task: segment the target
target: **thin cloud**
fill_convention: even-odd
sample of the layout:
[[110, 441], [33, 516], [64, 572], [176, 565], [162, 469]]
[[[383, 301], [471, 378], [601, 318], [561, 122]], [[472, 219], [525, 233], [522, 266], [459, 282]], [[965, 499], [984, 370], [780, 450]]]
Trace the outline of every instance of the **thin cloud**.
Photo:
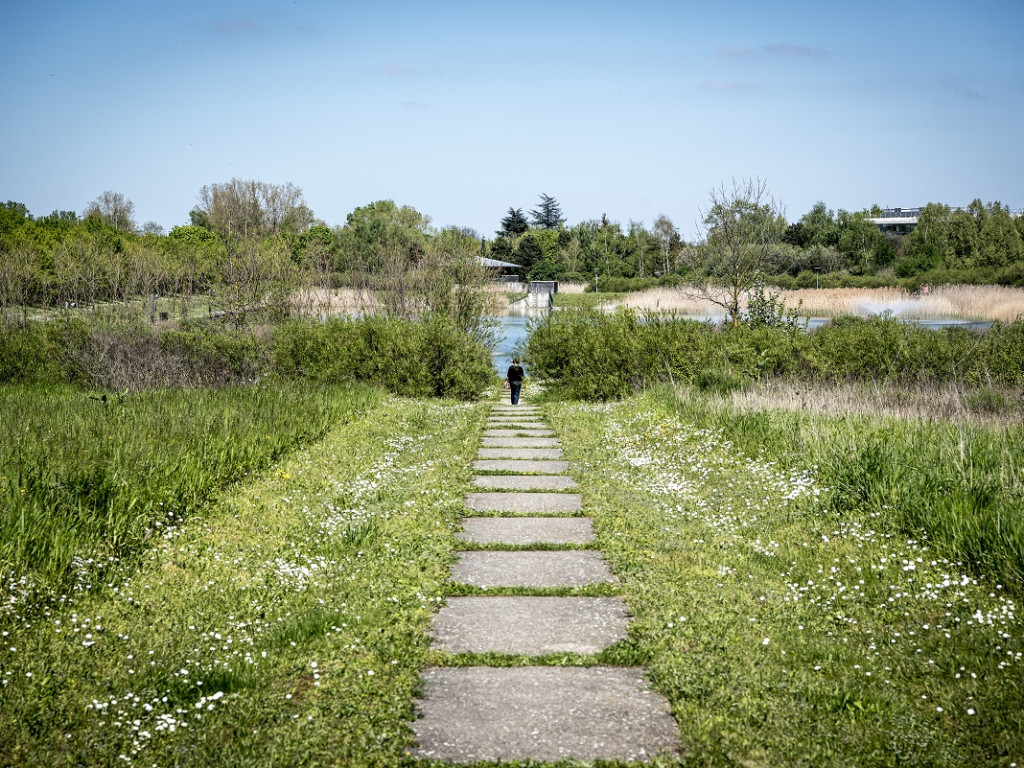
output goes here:
[[716, 50], [717, 55], [724, 57], [746, 57], [751, 55], [754, 53], [753, 49], [740, 47], [724, 47]]
[[953, 92], [957, 95], [965, 99], [973, 101], [985, 101], [986, 97], [981, 93], [970, 88], [958, 86], [953, 88]]
[[770, 56], [789, 57], [808, 57], [812, 58], [819, 57], [826, 55], [825, 51], [820, 50], [805, 46], [782, 43], [764, 46], [763, 51]]

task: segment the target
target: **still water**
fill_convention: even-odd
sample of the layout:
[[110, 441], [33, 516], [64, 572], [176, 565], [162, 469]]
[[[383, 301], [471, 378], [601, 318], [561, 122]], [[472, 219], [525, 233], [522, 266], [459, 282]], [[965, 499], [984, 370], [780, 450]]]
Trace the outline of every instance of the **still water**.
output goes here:
[[498, 323], [496, 331], [497, 339], [492, 355], [493, 364], [497, 372], [504, 377], [515, 353], [520, 352], [527, 340], [530, 324], [534, 319], [542, 316], [541, 310], [534, 310], [528, 313], [508, 314], [495, 317]]

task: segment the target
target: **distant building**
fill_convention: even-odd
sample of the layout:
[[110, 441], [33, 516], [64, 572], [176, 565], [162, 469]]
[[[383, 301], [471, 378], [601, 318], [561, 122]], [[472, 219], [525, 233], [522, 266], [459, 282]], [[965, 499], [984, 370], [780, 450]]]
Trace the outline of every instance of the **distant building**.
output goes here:
[[867, 217], [866, 221], [873, 223], [884, 233], [909, 234], [918, 224], [921, 207], [914, 208], [891, 208], [883, 209], [881, 217]]

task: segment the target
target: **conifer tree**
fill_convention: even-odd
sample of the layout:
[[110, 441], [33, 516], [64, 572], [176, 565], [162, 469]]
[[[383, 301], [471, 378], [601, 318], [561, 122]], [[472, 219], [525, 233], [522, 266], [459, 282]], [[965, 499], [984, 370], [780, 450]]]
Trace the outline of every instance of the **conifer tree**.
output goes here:
[[562, 212], [558, 204], [556, 199], [546, 194], [542, 194], [539, 208], [531, 211], [531, 215], [534, 225], [546, 229], [557, 229], [565, 220], [562, 216]]

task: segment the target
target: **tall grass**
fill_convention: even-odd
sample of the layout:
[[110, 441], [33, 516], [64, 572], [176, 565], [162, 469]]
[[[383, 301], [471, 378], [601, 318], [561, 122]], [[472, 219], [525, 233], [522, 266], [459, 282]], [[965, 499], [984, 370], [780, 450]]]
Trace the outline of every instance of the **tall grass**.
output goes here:
[[25, 578], [42, 590], [57, 590], [87, 585], [97, 571], [138, 551], [150, 537], [162, 535], [209, 501], [212, 494], [229, 483], [264, 468], [295, 447], [322, 436], [331, 424], [379, 397], [370, 389], [346, 389], [278, 382], [273, 388], [253, 386], [212, 390], [170, 390], [98, 395], [67, 386], [5, 386], [0, 389], [0, 586]]
[[831, 510], [840, 516], [855, 513], [879, 520], [879, 525], [929, 540], [943, 555], [1003, 585], [1019, 589], [1024, 582], [1024, 429], [1019, 424], [1007, 427], [849, 415], [828, 417], [767, 407], [741, 412], [683, 389], [663, 389], [657, 394], [673, 411], [701, 426], [726, 428], [726, 436], [741, 452], [753, 455], [763, 454], [804, 466], [816, 466], [821, 485], [829, 489]]

